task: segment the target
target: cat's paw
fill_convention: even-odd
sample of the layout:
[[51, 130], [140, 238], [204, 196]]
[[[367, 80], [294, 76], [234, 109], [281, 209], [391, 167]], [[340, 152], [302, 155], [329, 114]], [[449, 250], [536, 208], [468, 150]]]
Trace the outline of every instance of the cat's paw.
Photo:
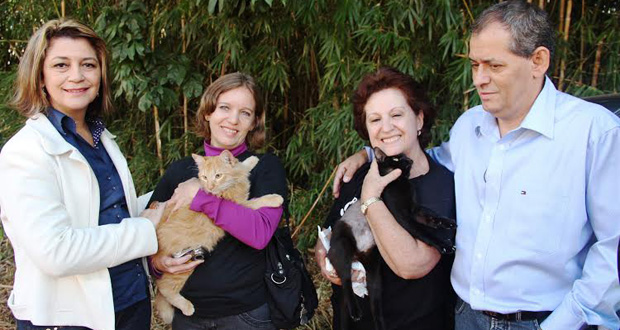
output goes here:
[[259, 158], [255, 156], [250, 156], [241, 163], [249, 169], [251, 169], [255, 167], [259, 161]]
[[280, 195], [275, 194], [272, 194], [261, 197], [264, 199], [262, 201], [264, 202], [265, 206], [270, 207], [278, 207], [282, 205], [284, 200], [283, 199]]
[[188, 301], [186, 301], [186, 303], [180, 308], [182, 312], [185, 316], [190, 316], [194, 314], [195, 310], [195, 309], [192, 303]]

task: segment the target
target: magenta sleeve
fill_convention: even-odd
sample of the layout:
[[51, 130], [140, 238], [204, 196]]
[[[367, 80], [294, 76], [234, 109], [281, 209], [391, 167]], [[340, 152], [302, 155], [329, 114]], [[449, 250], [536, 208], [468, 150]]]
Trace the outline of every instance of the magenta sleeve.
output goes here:
[[203, 213], [213, 220], [215, 224], [242, 242], [256, 249], [262, 249], [266, 247], [274, 233], [280, 221], [283, 211], [283, 207], [265, 207], [255, 210], [218, 197], [200, 190], [199, 189], [190, 206], [190, 210]]

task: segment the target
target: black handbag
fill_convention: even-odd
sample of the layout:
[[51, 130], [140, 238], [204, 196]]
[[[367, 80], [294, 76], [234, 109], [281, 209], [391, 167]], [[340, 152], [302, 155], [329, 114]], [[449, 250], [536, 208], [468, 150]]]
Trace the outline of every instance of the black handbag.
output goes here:
[[290, 329], [308, 323], [318, 305], [318, 297], [312, 280], [306, 268], [301, 253], [294, 247], [289, 228], [288, 226], [279, 227], [266, 248], [266, 262], [265, 281], [268, 293], [267, 298], [272, 321], [277, 329]]

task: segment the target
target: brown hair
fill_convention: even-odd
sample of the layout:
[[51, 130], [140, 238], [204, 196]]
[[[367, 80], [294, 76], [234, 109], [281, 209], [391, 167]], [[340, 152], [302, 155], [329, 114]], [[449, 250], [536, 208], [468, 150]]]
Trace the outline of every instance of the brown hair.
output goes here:
[[15, 93], [10, 103], [23, 115], [27, 117], [46, 112], [46, 108], [51, 104], [42, 87], [43, 73], [43, 65], [48, 48], [53, 38], [83, 38], [87, 40], [96, 52], [101, 70], [101, 82], [97, 97], [88, 107], [88, 114], [92, 116], [99, 116], [111, 112], [113, 108], [110, 92], [110, 84], [107, 73], [108, 59], [105, 43], [91, 28], [74, 20], [68, 19], [61, 19], [57, 20], [51, 20], [46, 23], [33, 34], [28, 43], [19, 65], [15, 85]]
[[218, 98], [223, 93], [241, 87], [245, 87], [252, 93], [255, 103], [255, 124], [253, 129], [249, 131], [246, 140], [249, 146], [254, 149], [262, 147], [266, 139], [265, 124], [265, 113], [262, 96], [260, 90], [252, 77], [243, 73], [237, 72], [224, 75], [219, 78], [211, 84], [202, 95], [199, 107], [196, 116], [196, 129], [197, 133], [207, 139], [211, 139], [211, 133], [209, 128], [209, 124], [205, 117], [213, 113], [215, 110]]
[[393, 88], [400, 90], [403, 94], [408, 104], [417, 116], [421, 111], [424, 117], [420, 135], [418, 138], [420, 145], [423, 149], [430, 143], [431, 135], [430, 131], [436, 116], [436, 112], [434, 108], [430, 103], [423, 88], [410, 76], [390, 67], [382, 67], [375, 72], [367, 75], [363, 78], [353, 96], [354, 127], [362, 139], [369, 140], [369, 136], [366, 126], [366, 116], [364, 108], [368, 100], [373, 94], [386, 89]]

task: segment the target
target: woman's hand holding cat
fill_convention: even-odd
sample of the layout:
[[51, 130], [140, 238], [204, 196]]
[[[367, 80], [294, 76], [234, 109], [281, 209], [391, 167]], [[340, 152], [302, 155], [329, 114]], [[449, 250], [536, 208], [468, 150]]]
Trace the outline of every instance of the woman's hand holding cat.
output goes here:
[[200, 182], [197, 178], [192, 178], [178, 185], [174, 192], [172, 198], [167, 202], [173, 204], [173, 212], [183, 206], [190, 205], [198, 191], [201, 187]]
[[166, 206], [166, 202], [162, 202], [164, 203], [157, 203], [157, 206], [154, 208], [148, 208], [143, 211], [140, 213], [140, 217], [142, 217], [146, 218], [152, 222], [155, 228], [159, 223], [160, 221]]
[[341, 285], [341, 281], [337, 274], [333, 271], [331, 272], [326, 270], [326, 263], [327, 251], [323, 245], [320, 239], [317, 239], [317, 242], [315, 246], [315, 258], [319, 267], [320, 267], [321, 273], [323, 277], [332, 283], [337, 285]]
[[375, 158], [372, 162], [369, 170], [364, 180], [363, 184], [360, 198], [361, 202], [364, 202], [371, 198], [380, 196], [386, 186], [391, 182], [397, 179], [400, 175], [402, 171], [400, 169], [396, 169], [389, 173], [384, 176], [379, 175], [378, 166]]
[[204, 260], [197, 260], [189, 262], [193, 255], [189, 254], [182, 257], [176, 258], [169, 256], [153, 256], [151, 260], [153, 267], [157, 270], [161, 272], [174, 274], [178, 274], [187, 272], [192, 270], [200, 264], [204, 262]]

